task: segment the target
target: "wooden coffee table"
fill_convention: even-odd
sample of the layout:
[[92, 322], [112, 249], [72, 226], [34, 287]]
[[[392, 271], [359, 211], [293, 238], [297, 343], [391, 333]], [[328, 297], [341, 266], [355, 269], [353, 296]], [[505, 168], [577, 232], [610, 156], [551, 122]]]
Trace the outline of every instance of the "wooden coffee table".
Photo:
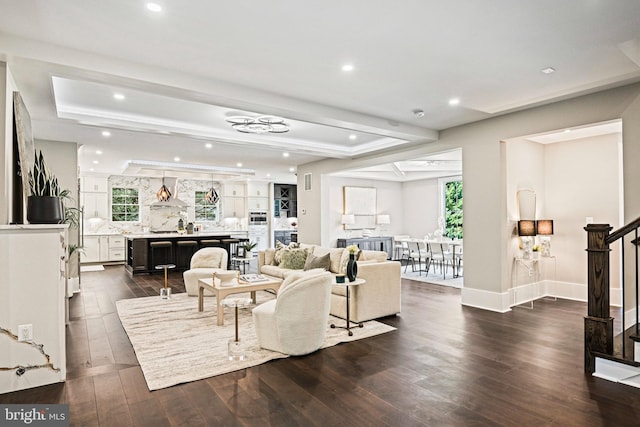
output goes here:
[[258, 282], [249, 283], [239, 280], [237, 286], [221, 287], [219, 279], [212, 280], [214, 278], [199, 279], [198, 284], [199, 291], [198, 294], [198, 309], [201, 313], [204, 309], [204, 289], [208, 290], [214, 294], [216, 298], [217, 314], [217, 325], [221, 327], [224, 323], [224, 307], [221, 303], [226, 296], [239, 293], [250, 292], [254, 305], [256, 302], [256, 291], [271, 289], [277, 292], [282, 282], [282, 279], [265, 275], [266, 280]]

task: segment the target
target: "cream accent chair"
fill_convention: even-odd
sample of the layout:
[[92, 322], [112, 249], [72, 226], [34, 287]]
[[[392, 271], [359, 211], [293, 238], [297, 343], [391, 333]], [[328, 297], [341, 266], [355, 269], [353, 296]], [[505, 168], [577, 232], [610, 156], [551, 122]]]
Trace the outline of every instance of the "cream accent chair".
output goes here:
[[[211, 278], [214, 272], [225, 271], [228, 260], [228, 252], [223, 248], [213, 247], [201, 248], [193, 254], [190, 263], [190, 269], [183, 272], [183, 277], [187, 294], [190, 296], [198, 296], [198, 280], [204, 278]], [[204, 292], [204, 296], [213, 296], [214, 294], [206, 290]]]
[[252, 313], [258, 344], [263, 348], [294, 356], [307, 354], [318, 350], [323, 344], [328, 324], [332, 279], [332, 275], [327, 272], [308, 271], [310, 272], [292, 274], [283, 281], [275, 299], [262, 304], [254, 308]]

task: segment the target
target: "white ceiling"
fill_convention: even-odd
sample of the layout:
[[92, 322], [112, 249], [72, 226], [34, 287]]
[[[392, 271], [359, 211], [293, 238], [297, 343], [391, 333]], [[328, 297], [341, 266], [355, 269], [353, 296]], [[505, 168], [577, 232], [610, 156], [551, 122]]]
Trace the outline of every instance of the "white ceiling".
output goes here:
[[[296, 165], [325, 158], [354, 158], [394, 147], [422, 144], [436, 140], [440, 130], [531, 106], [640, 80], [640, 1], [620, 0], [613, 3], [603, 0], [495, 0], [491, 2], [407, 0], [401, 2], [354, 0], [347, 2], [299, 2], [291, 0], [245, 4], [230, 2], [157, 0], [165, 8], [160, 14], [148, 11], [143, 0], [122, 0], [73, 2], [66, 0], [0, 0], [0, 60], [7, 61], [32, 117], [35, 138], [78, 142], [83, 145], [80, 155], [80, 172], [111, 173], [153, 173], [153, 169], [129, 166], [134, 159], [162, 162], [156, 169], [170, 169], [164, 164], [193, 165], [186, 170], [211, 176], [207, 166], [250, 169], [258, 180], [293, 181]], [[286, 135], [248, 135], [233, 131], [223, 118], [238, 114], [283, 116], [292, 128]], [[390, 176], [398, 170], [451, 168], [455, 159], [440, 159], [440, 164], [425, 161], [384, 166]], [[350, 73], [340, 70], [348, 62], [355, 67]], [[125, 94], [123, 102], [112, 99], [115, 92]], [[555, 67], [556, 73], [542, 74], [544, 67]], [[459, 106], [448, 105], [451, 98], [459, 98]], [[112, 131], [109, 138], [101, 136], [103, 129]], [[424, 110], [424, 117], [416, 117], [415, 109]]]

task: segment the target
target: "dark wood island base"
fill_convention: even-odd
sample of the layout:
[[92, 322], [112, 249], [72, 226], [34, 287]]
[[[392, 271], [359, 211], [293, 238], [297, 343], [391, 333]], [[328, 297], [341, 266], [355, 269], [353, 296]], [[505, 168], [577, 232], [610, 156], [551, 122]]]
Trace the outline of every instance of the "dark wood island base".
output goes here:
[[[188, 262], [181, 258], [179, 242], [191, 241], [196, 242], [191, 248], [196, 250], [205, 247], [222, 247], [228, 252], [228, 268], [230, 268], [230, 261], [238, 243], [248, 240], [245, 232], [233, 232], [231, 233], [206, 233], [184, 234], [172, 233], [150, 234], [140, 234], [124, 235], [127, 241], [126, 248], [126, 259], [125, 268], [131, 275], [140, 274], [149, 274], [155, 272], [155, 264], [164, 264], [168, 263], [177, 265], [175, 271], [183, 271], [189, 268]], [[151, 242], [171, 242], [171, 248], [161, 262], [154, 261], [152, 257]]]

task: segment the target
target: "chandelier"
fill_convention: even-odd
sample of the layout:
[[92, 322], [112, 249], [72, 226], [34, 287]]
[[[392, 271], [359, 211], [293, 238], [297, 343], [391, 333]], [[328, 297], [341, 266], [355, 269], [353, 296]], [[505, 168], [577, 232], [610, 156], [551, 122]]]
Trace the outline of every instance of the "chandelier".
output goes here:
[[227, 117], [225, 120], [231, 124], [232, 128], [240, 132], [257, 134], [272, 133], [285, 133], [289, 131], [289, 126], [285, 123], [283, 118], [275, 116], [265, 115], [263, 116], [254, 117], [244, 116], [235, 116]]

